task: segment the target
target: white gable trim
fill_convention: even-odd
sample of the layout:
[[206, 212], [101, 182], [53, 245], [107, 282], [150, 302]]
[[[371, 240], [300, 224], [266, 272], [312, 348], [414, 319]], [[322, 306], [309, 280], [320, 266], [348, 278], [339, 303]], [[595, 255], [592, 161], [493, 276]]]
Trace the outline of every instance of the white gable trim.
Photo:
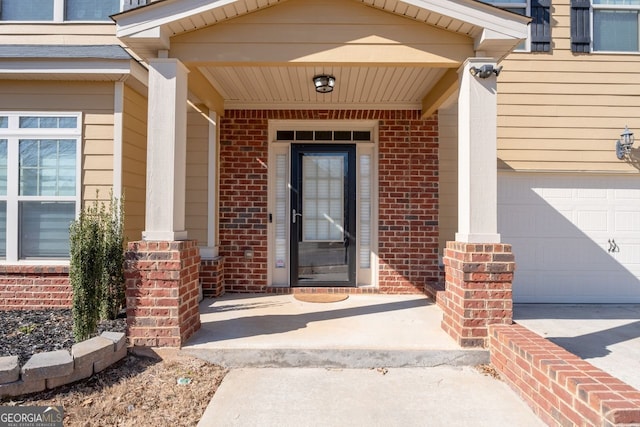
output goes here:
[[[163, 29], [170, 24], [184, 19], [217, 10], [230, 19], [280, 3], [283, 0], [264, 0], [260, 2], [252, 2], [252, 6], [245, 0], [166, 0], [112, 16], [117, 25], [116, 35], [124, 39], [137, 39], [155, 46], [161, 45], [167, 48], [167, 31]], [[472, 32], [464, 33], [476, 39], [476, 46], [486, 51], [493, 50], [493, 40], [497, 41], [499, 46], [515, 46], [528, 35], [527, 24], [531, 19], [505, 11], [475, 0], [400, 0], [398, 3], [429, 13], [434, 13], [473, 26]], [[397, 7], [391, 8], [388, 1], [381, 7], [373, 0], [357, 0], [365, 5], [396, 14]], [[163, 40], [151, 41], [154, 35]], [[208, 26], [200, 19], [203, 27]], [[511, 49], [507, 47], [507, 52]]]

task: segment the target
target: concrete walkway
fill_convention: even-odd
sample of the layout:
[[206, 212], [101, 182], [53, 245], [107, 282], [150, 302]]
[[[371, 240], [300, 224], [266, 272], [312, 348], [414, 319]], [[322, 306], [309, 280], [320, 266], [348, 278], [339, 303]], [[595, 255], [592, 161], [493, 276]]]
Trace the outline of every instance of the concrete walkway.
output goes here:
[[462, 349], [441, 329], [442, 311], [422, 295], [352, 295], [345, 301], [326, 304], [300, 302], [291, 295], [228, 295], [214, 300], [204, 300], [201, 305], [202, 328], [187, 344], [182, 351], [231, 368], [203, 416], [199, 426], [426, 426], [540, 426], [544, 425], [506, 384], [477, 370], [474, 366], [489, 361], [487, 350]]
[[514, 308], [514, 320], [530, 330], [551, 341], [639, 390], [640, 390], [640, 304], [516, 304]]
[[421, 426], [438, 427], [467, 426], [480, 427], [513, 426], [524, 427], [545, 426], [532, 412], [504, 383], [484, 375], [469, 367], [443, 367], [429, 368], [393, 368], [388, 370], [360, 369], [283, 368], [275, 369], [236, 369], [229, 373], [216, 393], [198, 426], [202, 427], [235, 426], [278, 427], [321, 426], [406, 427]]

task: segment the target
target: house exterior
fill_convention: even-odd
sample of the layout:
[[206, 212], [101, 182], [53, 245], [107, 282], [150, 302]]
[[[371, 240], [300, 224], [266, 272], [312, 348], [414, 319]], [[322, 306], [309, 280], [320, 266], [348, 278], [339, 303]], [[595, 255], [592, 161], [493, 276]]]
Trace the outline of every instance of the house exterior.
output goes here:
[[[633, 62], [639, 46], [628, 45], [626, 37], [610, 41], [611, 27], [634, 31], [629, 19], [637, 9], [581, 1], [548, 3], [542, 0], [488, 4], [472, 0], [412, 0], [379, 2], [375, 0], [208, 0], [112, 1], [38, 0], [32, 10], [17, 0], [0, 1], [0, 151], [4, 150], [4, 247], [0, 299], [2, 307], [69, 306], [67, 225], [87, 202], [125, 195], [125, 227], [128, 240], [127, 287], [130, 340], [141, 345], [180, 345], [198, 326], [198, 295], [217, 296], [225, 292], [355, 292], [408, 293], [425, 292], [437, 298], [445, 314], [443, 327], [463, 345], [483, 345], [487, 324], [511, 321], [512, 302], [639, 302], [640, 190], [635, 149], [618, 161], [614, 144], [625, 125], [636, 129]], [[513, 277], [515, 253], [519, 272]]]

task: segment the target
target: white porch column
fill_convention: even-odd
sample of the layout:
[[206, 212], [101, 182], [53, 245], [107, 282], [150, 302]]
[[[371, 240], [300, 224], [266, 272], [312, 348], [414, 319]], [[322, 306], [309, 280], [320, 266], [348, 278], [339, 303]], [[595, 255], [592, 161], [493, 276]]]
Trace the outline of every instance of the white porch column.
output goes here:
[[219, 151], [218, 146], [219, 136], [218, 117], [217, 113], [210, 111], [208, 116], [209, 120], [209, 129], [208, 136], [209, 140], [208, 149], [208, 197], [207, 246], [199, 248], [202, 259], [212, 259], [218, 256], [219, 252], [218, 243], [218, 187], [219, 159]]
[[185, 227], [186, 152], [187, 94], [187, 78], [188, 70], [179, 60], [172, 58], [158, 58], [149, 60], [149, 90], [146, 201], [145, 231], [143, 233], [143, 240], [160, 240], [164, 241], [187, 240], [187, 234]]
[[480, 58], [469, 58], [460, 69], [460, 83], [458, 109], [458, 204], [458, 231], [455, 238], [457, 242], [476, 243], [500, 243], [500, 236], [497, 231], [497, 150], [496, 137], [497, 115], [497, 92], [496, 75], [492, 74], [487, 78], [472, 76], [468, 69], [474, 66], [478, 68], [486, 64], [496, 66], [494, 59]]

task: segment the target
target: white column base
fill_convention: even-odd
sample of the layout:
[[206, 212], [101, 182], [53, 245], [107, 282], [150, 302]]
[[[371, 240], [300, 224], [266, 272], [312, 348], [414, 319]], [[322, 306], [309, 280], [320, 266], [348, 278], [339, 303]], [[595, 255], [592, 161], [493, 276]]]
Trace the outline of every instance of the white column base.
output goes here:
[[501, 238], [500, 234], [494, 233], [482, 234], [484, 233], [455, 233], [455, 241], [459, 242], [468, 243], [501, 243]]
[[216, 258], [219, 254], [219, 247], [217, 246], [213, 247], [209, 246], [203, 246], [199, 247], [201, 259], [212, 259]]
[[176, 231], [172, 232], [168, 231], [142, 231], [142, 239], [145, 241], [179, 241], [188, 240], [187, 231]]

